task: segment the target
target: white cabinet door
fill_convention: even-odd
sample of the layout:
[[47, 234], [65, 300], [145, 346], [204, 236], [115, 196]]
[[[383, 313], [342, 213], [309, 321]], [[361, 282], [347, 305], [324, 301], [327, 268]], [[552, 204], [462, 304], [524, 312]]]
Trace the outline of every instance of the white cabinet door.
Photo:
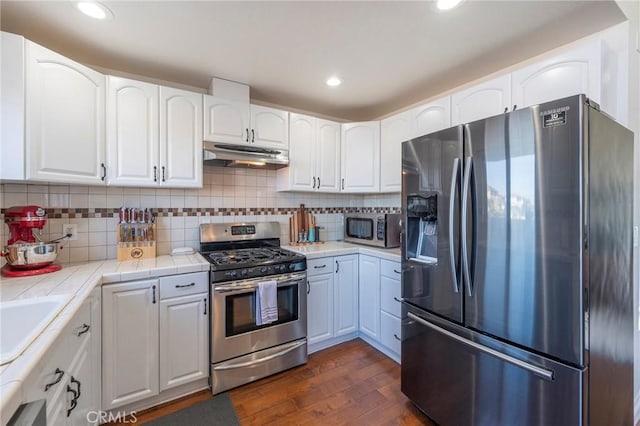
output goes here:
[[380, 192], [398, 192], [401, 190], [402, 178], [402, 149], [401, 144], [411, 138], [413, 124], [412, 119], [411, 111], [407, 111], [382, 120], [380, 121], [381, 133], [381, 150], [380, 173]]
[[334, 337], [336, 337], [355, 332], [358, 330], [358, 255], [334, 256], [335, 277], [334, 275]]
[[401, 322], [399, 318], [382, 311], [380, 314], [380, 342], [385, 346], [400, 356], [401, 353]]
[[307, 314], [307, 337], [309, 345], [318, 343], [333, 337], [333, 285], [334, 277], [333, 272], [325, 274], [317, 275], [308, 277]]
[[250, 120], [252, 127], [251, 132], [250, 141], [253, 146], [266, 148], [279, 149], [288, 149], [289, 145], [289, 112], [267, 107], [255, 105], [250, 105]]
[[380, 259], [366, 255], [359, 255], [359, 327], [361, 332], [375, 339], [379, 338], [380, 320]]
[[322, 119], [317, 119], [316, 146], [315, 145], [316, 168], [316, 176], [318, 180], [316, 188], [322, 192], [340, 192], [340, 156], [341, 134], [341, 127], [340, 123], [335, 122]]
[[103, 286], [103, 345], [103, 409], [107, 410], [118, 407], [156, 395], [159, 391], [159, 371], [158, 350], [159, 346], [158, 311], [159, 301], [158, 280], [146, 280], [127, 283], [107, 285]]
[[451, 107], [452, 125], [462, 124], [504, 113], [506, 109], [510, 110], [512, 108], [511, 99], [511, 75], [507, 74], [486, 82], [481, 83], [477, 85], [453, 94], [451, 98]]
[[600, 103], [601, 65], [601, 44], [599, 40], [594, 42], [535, 63], [512, 73], [512, 88], [513, 104], [521, 108], [569, 96], [580, 94], [585, 94]]
[[371, 121], [370, 122], [350, 123], [342, 125], [341, 157], [341, 191], [346, 192], [378, 192], [380, 187], [380, 121]]
[[204, 139], [208, 141], [245, 145], [249, 143], [250, 131], [250, 107], [246, 102], [234, 101], [212, 96], [204, 95]]
[[451, 127], [451, 98], [447, 96], [417, 107], [409, 111], [413, 125], [412, 131], [410, 137], [412, 138], [428, 134]]
[[160, 391], [164, 390], [203, 378], [208, 377], [208, 320], [209, 308], [207, 304], [208, 294], [202, 293], [193, 295], [167, 299], [160, 302]]
[[202, 94], [161, 86], [159, 94], [160, 100], [160, 165], [159, 178], [161, 186], [172, 187], [202, 187], [203, 182], [202, 171], [203, 164], [202, 113]]
[[103, 184], [106, 177], [104, 130], [105, 80], [104, 75], [29, 41], [27, 45], [26, 68], [26, 122], [27, 180], [88, 184]]
[[[287, 189], [291, 190], [306, 191], [314, 191], [316, 188], [316, 161], [315, 144], [316, 118], [300, 114], [291, 113], [290, 118], [289, 171], [283, 170], [282, 173], [286, 173], [289, 180]], [[279, 176], [282, 172], [278, 171]]]
[[158, 86], [153, 84], [111, 76], [107, 80], [107, 134], [108, 184], [128, 186], [157, 186], [159, 161], [158, 116]]

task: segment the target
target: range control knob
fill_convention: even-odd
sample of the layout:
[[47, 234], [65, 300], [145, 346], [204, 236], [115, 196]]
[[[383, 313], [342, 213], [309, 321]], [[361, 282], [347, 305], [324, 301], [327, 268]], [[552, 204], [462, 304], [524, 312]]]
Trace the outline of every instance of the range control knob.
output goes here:
[[290, 263], [292, 264], [289, 264], [289, 270], [293, 271], [294, 269], [295, 271], [296, 265], [294, 263]]
[[268, 268], [266, 267], [261, 267], [260, 269], [260, 273], [266, 273], [268, 270]]
[[232, 277], [236, 277], [237, 273], [237, 271], [233, 270], [232, 271], [228, 271], [227, 274], [228, 276]]
[[247, 269], [243, 269], [240, 271], [240, 275], [243, 277], [246, 277], [248, 275], [248, 271]]

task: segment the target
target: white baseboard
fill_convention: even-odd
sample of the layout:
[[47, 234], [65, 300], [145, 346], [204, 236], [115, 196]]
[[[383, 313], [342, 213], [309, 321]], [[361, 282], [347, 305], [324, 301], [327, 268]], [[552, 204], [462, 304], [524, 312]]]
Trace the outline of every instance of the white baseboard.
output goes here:
[[640, 421], [640, 389], [636, 394], [634, 398], [634, 424], [637, 425]]

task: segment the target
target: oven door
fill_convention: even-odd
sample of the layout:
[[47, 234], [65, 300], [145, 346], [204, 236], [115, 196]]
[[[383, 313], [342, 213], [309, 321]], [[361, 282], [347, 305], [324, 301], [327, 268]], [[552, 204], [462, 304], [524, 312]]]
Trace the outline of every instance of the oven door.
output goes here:
[[[213, 285], [212, 332], [211, 361], [216, 363], [288, 342], [306, 337], [306, 272], [302, 272]], [[277, 287], [278, 321], [256, 326], [256, 295], [259, 281], [276, 280]]]

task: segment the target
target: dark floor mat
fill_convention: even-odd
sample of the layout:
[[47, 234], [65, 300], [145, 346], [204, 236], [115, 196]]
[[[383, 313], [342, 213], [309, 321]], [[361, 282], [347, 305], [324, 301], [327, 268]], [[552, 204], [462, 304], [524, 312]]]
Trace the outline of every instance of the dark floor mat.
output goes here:
[[154, 426], [180, 426], [184, 425], [195, 426], [239, 426], [240, 424], [231, 400], [228, 393], [222, 393], [209, 400], [203, 401], [181, 410], [152, 421], [145, 423], [145, 425]]

